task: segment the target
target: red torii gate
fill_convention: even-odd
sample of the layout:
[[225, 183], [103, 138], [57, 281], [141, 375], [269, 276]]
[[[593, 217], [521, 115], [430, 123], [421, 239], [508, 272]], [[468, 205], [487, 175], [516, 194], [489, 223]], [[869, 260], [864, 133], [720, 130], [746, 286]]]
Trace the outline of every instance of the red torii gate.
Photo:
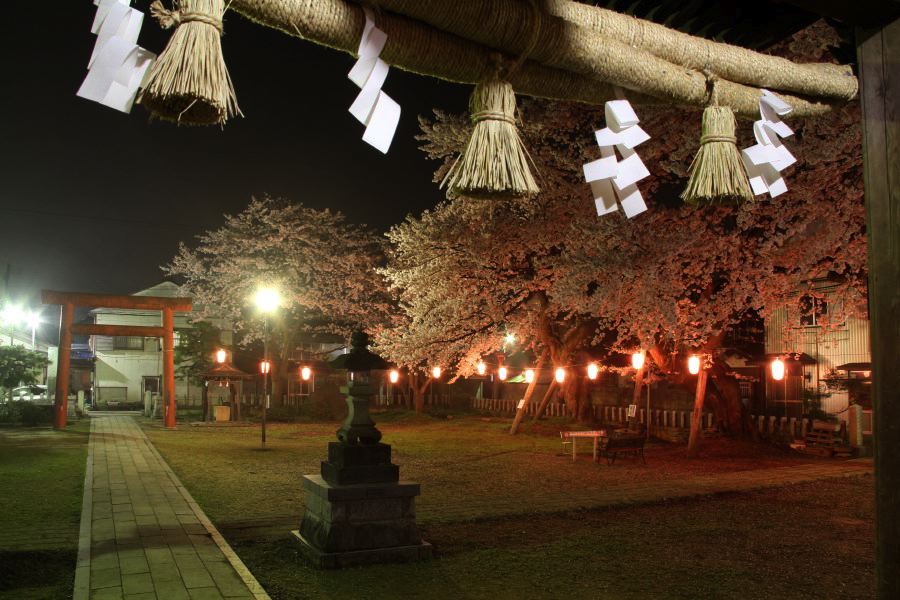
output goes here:
[[[170, 428], [176, 427], [176, 409], [174, 389], [174, 311], [192, 311], [192, 300], [188, 298], [118, 295], [110, 295], [42, 290], [41, 296], [42, 304], [62, 305], [56, 386], [54, 428], [63, 430], [67, 424], [67, 409], [72, 334], [86, 335], [159, 337], [163, 339], [163, 375], [164, 425]], [[104, 325], [98, 324], [73, 324], [74, 306], [152, 310], [161, 310], [163, 320], [162, 326]]]

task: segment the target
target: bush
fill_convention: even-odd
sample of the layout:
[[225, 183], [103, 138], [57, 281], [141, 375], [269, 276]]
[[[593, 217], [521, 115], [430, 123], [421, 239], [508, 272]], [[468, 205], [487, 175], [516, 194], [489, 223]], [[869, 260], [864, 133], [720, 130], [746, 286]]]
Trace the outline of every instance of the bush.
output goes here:
[[31, 402], [23, 401], [21, 402], [6, 403], [0, 406], [0, 423], [11, 424], [18, 424], [26, 426], [34, 426], [50, 424], [53, 422], [53, 417], [54, 405], [36, 405]]

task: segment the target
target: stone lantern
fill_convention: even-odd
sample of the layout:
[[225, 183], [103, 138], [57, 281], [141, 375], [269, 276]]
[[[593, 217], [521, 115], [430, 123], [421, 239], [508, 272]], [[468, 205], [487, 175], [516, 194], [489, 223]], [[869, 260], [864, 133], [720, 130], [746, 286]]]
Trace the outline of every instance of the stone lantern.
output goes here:
[[328, 443], [328, 459], [322, 462], [319, 475], [303, 476], [306, 509], [299, 531], [292, 532], [300, 540], [302, 552], [312, 564], [320, 568], [336, 568], [388, 562], [407, 562], [430, 558], [432, 546], [421, 539], [415, 519], [415, 497], [420, 494], [420, 484], [399, 481], [399, 467], [391, 462], [391, 446], [380, 442], [382, 435], [369, 415], [369, 400], [374, 394], [370, 371], [388, 369], [387, 361], [367, 350], [368, 335], [356, 331], [351, 338], [351, 351], [330, 362], [330, 367], [348, 370], [348, 384], [340, 390], [346, 395], [348, 415], [337, 433], [337, 441]]

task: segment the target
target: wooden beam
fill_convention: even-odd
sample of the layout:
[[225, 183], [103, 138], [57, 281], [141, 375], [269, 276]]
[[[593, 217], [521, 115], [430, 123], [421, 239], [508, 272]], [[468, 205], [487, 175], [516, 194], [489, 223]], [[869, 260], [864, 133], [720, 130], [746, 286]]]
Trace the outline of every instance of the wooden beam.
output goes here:
[[142, 326], [126, 325], [104, 324], [74, 324], [71, 328], [71, 333], [77, 335], [129, 336], [148, 337], [164, 337], [166, 328], [158, 326]]
[[188, 298], [180, 298], [145, 296], [94, 294], [93, 293], [65, 292], [49, 290], [42, 290], [41, 299], [43, 304], [54, 304], [59, 305], [70, 304], [81, 307], [92, 307], [155, 310], [161, 310], [168, 308], [174, 311], [188, 312], [192, 310], [192, 300]]
[[880, 27], [857, 30], [857, 46], [861, 88], [865, 195], [869, 252], [869, 301], [876, 482], [876, 581], [877, 597], [883, 600], [900, 598], [900, 495], [900, 371], [897, 367], [897, 351], [900, 346], [900, 18]]
[[892, 21], [900, 15], [900, 1], [895, 0], [783, 0], [784, 3], [796, 6], [815, 14], [835, 19], [854, 26], [875, 26]]

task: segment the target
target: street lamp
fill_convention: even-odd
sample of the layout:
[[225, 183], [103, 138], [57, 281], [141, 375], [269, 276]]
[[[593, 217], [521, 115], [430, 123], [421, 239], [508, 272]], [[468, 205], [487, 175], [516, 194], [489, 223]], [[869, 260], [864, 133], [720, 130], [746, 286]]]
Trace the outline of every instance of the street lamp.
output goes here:
[[26, 315], [24, 315], [24, 320], [26, 324], [31, 331], [31, 342], [32, 350], [36, 350], [36, 331], [41, 323], [41, 317], [39, 313], [35, 311], [31, 311]]
[[592, 362], [588, 365], [587, 370], [587, 375], [590, 380], [596, 380], [599, 374], [599, 368], [597, 364]]
[[257, 308], [263, 315], [264, 319], [264, 332], [263, 336], [264, 346], [264, 358], [263, 363], [266, 367], [263, 371], [264, 381], [264, 390], [265, 394], [262, 412], [261, 435], [261, 445], [265, 449], [266, 437], [266, 418], [269, 401], [268, 374], [271, 368], [268, 353], [268, 319], [270, 314], [275, 312], [281, 304], [281, 299], [278, 290], [270, 287], [264, 287], [258, 289], [255, 294], [254, 301]]
[[303, 366], [300, 371], [301, 379], [304, 381], [309, 381], [311, 377], [311, 372], [312, 374], [310, 367], [306, 366]]
[[394, 384], [398, 383], [399, 379], [399, 371], [395, 369], [394, 369], [390, 371], [389, 375], [389, 379], [392, 384]]
[[516, 336], [511, 332], [510, 332], [505, 335], [505, 342], [507, 345], [511, 345], [515, 343], [516, 339]]
[[533, 369], [527, 369], [525, 372], [525, 379], [526, 383], [532, 383], [534, 380], [535, 373]]
[[0, 323], [1, 323], [9, 327], [10, 345], [14, 345], [14, 338], [13, 329], [21, 323], [24, 319], [25, 315], [21, 307], [11, 304], [7, 304], [0, 312]]
[[501, 381], [505, 381], [508, 375], [508, 371], [506, 367], [502, 366], [501, 365], [498, 369], [497, 373], [498, 377]]
[[434, 379], [439, 379], [441, 376], [442, 371], [440, 366], [434, 366], [432, 370], [432, 375]]
[[223, 364], [226, 362], [227, 358], [227, 354], [226, 350], [222, 349], [218, 349], [216, 353], [216, 362], [219, 364]]
[[483, 361], [479, 361], [476, 366], [477, 373], [482, 376], [485, 375], [486, 371], [486, 365]]

